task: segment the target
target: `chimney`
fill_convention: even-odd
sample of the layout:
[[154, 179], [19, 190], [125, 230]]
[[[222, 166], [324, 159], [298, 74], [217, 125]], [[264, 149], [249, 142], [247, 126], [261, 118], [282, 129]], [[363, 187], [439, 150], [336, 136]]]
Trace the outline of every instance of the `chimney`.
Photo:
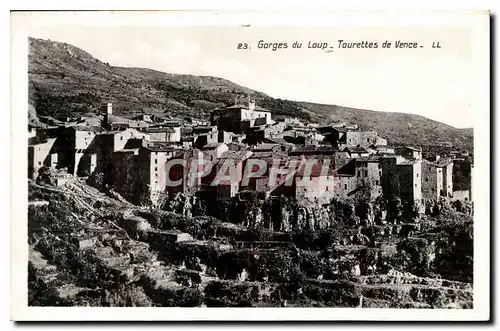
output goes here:
[[435, 162], [438, 162], [440, 159], [440, 155], [436, 155], [435, 158]]
[[112, 114], [112, 103], [105, 103], [107, 104], [103, 104], [100, 108], [100, 113], [104, 115], [108, 114]]
[[254, 111], [255, 109], [255, 100], [250, 100], [249, 103], [249, 110]]
[[109, 129], [109, 115], [112, 115], [112, 103], [108, 103], [104, 105], [103, 104], [102, 109], [103, 117], [102, 126], [105, 128]]

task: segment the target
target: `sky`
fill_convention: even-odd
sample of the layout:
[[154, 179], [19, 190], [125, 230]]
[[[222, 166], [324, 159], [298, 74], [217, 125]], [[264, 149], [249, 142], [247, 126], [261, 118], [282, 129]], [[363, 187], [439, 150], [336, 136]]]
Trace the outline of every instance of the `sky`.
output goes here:
[[[32, 29], [27, 33], [33, 37], [65, 42], [81, 48], [99, 59], [112, 65], [149, 68], [172, 73], [217, 76], [265, 93], [273, 97], [391, 112], [403, 112], [421, 115], [459, 128], [472, 127], [474, 114], [472, 103], [474, 86], [473, 73], [473, 50], [470, 32], [467, 27], [456, 26], [446, 27], [426, 27], [404, 26], [399, 28], [362, 26], [346, 27], [295, 26], [251, 27], [235, 26], [100, 26], [67, 24], [63, 27], [54, 26]], [[369, 41], [378, 43], [378, 49], [348, 49], [338, 48], [338, 40], [353, 42]], [[395, 49], [394, 45], [396, 40], [414, 42], [425, 47], [414, 49]], [[288, 48], [275, 51], [258, 47], [261, 40], [267, 43], [287, 43]], [[308, 47], [308, 42], [327, 43], [329, 52]], [[390, 49], [380, 47], [385, 40], [393, 43]], [[302, 49], [291, 48], [294, 41], [302, 42]], [[238, 43], [247, 43], [250, 48], [245, 50], [237, 48]], [[432, 48], [433, 42], [439, 42], [441, 49]]]

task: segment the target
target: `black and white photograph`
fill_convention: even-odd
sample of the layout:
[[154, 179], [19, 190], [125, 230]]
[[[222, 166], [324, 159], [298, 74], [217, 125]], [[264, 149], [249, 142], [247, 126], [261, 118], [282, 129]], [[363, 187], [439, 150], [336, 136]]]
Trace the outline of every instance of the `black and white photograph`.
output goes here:
[[[13, 297], [19, 319], [124, 319], [162, 319], [265, 319], [298, 320], [320, 314], [320, 319], [394, 319], [475, 320], [489, 317], [489, 15], [488, 11], [389, 15], [381, 12], [318, 14], [174, 12], [48, 12], [12, 12], [12, 89], [17, 115], [13, 120], [13, 171], [12, 194], [17, 217], [13, 219], [13, 273]], [[76, 309], [68, 314], [64, 307], [85, 308], [79, 316]], [[138, 308], [120, 313], [120, 307]], [[47, 315], [41, 307], [54, 309]]]

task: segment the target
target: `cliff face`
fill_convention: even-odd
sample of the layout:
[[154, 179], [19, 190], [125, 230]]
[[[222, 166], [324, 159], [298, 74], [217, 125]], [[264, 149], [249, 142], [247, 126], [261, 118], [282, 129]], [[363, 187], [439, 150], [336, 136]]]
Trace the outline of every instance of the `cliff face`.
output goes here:
[[[230, 201], [208, 202], [202, 197], [179, 195], [165, 204], [165, 210], [187, 215], [200, 216], [209, 215], [219, 219], [253, 229], [258, 229], [285, 232], [308, 230], [319, 230], [334, 227], [341, 223], [351, 226], [381, 224], [387, 220], [416, 222], [419, 215], [412, 206], [406, 206], [398, 199], [389, 202], [382, 200], [371, 203], [363, 202], [332, 200], [327, 201], [321, 200], [304, 200], [298, 201], [293, 198], [283, 197], [264, 200], [255, 198], [247, 200], [241, 200], [237, 197]], [[429, 207], [430, 212], [437, 208]], [[429, 203], [430, 207], [436, 204]]]
[[[339, 222], [344, 215], [354, 216], [354, 207], [335, 202], [325, 204], [319, 201], [310, 201], [303, 203], [298, 203], [293, 199], [282, 198], [278, 199], [243, 201], [235, 199], [230, 202], [223, 202], [206, 204], [202, 207], [203, 201], [195, 197], [189, 197], [179, 196], [168, 203], [165, 209], [169, 211], [179, 212], [185, 215], [202, 215], [206, 213], [211, 216], [236, 224], [253, 229], [261, 229], [265, 230], [285, 232], [305, 230], [317, 230], [329, 228]], [[346, 212], [344, 209], [351, 210]]]

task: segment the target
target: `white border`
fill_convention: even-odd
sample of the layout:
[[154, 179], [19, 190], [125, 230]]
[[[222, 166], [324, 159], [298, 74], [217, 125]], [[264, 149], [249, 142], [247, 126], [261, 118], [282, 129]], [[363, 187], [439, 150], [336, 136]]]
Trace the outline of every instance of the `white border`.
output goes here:
[[100, 12], [82, 13], [88, 25], [133, 25], [137, 26], [162, 25], [220, 25], [235, 26], [246, 24], [266, 26], [275, 25], [314, 25], [345, 26], [368, 25], [372, 26], [433, 25], [439, 26], [450, 25], [470, 26], [473, 32], [472, 37], [474, 44], [474, 68], [477, 96], [472, 103], [477, 115], [474, 125], [475, 159], [474, 197], [475, 203], [474, 256], [474, 310], [432, 310], [320, 308], [290, 308], [286, 309], [266, 308], [65, 308], [27, 307], [27, 250], [26, 213], [27, 197], [26, 174], [27, 165], [25, 132], [27, 121], [26, 113], [27, 105], [27, 29], [42, 25], [58, 25], [72, 24], [73, 20], [59, 17], [58, 13], [48, 13], [42, 18], [22, 22], [14, 18], [11, 21], [11, 110], [12, 117], [11, 144], [11, 208], [12, 212], [11, 223], [11, 319], [17, 320], [269, 320], [420, 320], [450, 321], [455, 320], [473, 321], [487, 320], [489, 316], [489, 222], [490, 218], [489, 187], [490, 172], [489, 135], [490, 105], [489, 96], [489, 18], [486, 12], [373, 12], [357, 11], [343, 12], [311, 11], [289, 12], [280, 11], [276, 12], [184, 12], [170, 13], [167, 21], [160, 13], [141, 15], [131, 12], [119, 17]]

